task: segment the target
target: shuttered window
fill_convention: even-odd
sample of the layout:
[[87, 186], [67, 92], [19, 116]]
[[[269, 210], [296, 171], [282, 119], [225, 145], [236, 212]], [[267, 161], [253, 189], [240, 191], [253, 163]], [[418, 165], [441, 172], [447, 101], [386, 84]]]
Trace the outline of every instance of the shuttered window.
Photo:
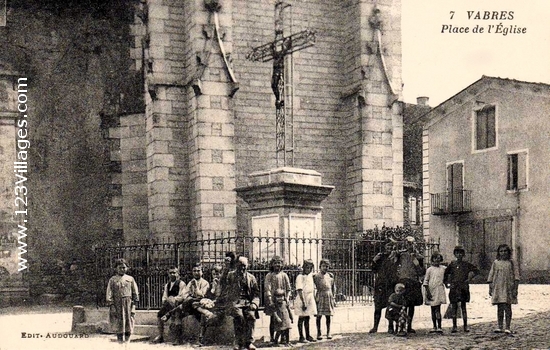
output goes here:
[[527, 188], [527, 151], [521, 152], [508, 154], [508, 172], [507, 170], [508, 177], [507, 186], [507, 190], [521, 190]]
[[479, 110], [476, 111], [476, 150], [480, 150], [495, 147], [496, 145], [496, 128], [495, 105], [488, 105]]

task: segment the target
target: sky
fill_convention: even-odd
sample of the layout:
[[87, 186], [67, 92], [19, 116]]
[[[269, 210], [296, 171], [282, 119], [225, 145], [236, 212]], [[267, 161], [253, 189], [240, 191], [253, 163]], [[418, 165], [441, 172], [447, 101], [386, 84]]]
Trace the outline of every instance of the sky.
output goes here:
[[[427, 96], [432, 107], [443, 102], [485, 75], [531, 82], [538, 82], [550, 84], [550, 0], [402, 0], [402, 39], [403, 97], [405, 102], [415, 103], [418, 96]], [[474, 18], [479, 10], [482, 18], [485, 11], [498, 11], [500, 16], [502, 11], [507, 11], [504, 16], [511, 19], [478, 20]], [[500, 23], [507, 29], [527, 28], [524, 34], [509, 33], [505, 35], [494, 32]], [[444, 25], [451, 25], [456, 28], [469, 27], [469, 33], [457, 33], [441, 32]], [[471, 33], [476, 25], [484, 29], [485, 33]], [[493, 25], [492, 32], [488, 34], [489, 25]], [[468, 11], [472, 11], [472, 18], [468, 19]], [[450, 11], [455, 11], [452, 20]]]

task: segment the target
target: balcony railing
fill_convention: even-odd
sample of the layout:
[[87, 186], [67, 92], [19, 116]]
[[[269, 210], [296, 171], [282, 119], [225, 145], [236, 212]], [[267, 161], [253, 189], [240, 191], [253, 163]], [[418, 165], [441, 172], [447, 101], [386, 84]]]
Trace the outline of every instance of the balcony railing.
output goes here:
[[432, 194], [430, 194], [431, 198], [431, 215], [440, 215], [459, 214], [464, 213], [471, 212], [471, 195], [472, 191], [468, 190], [459, 190], [461, 191], [456, 191]]

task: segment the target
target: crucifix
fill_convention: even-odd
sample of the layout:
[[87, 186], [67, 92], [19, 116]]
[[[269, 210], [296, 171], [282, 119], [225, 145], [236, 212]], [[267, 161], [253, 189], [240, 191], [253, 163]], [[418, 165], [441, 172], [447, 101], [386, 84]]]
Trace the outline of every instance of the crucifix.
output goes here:
[[[273, 69], [271, 83], [271, 87], [275, 96], [276, 118], [276, 157], [277, 167], [290, 165], [293, 166], [293, 134], [287, 141], [287, 116], [285, 102], [287, 93], [292, 99], [292, 93], [288, 94], [289, 87], [287, 83], [292, 83], [291, 79], [287, 82], [287, 75], [292, 74], [292, 64], [289, 71], [285, 73], [285, 58], [290, 58], [293, 52], [301, 50], [314, 45], [315, 39], [315, 32], [307, 29], [289, 36], [284, 36], [284, 11], [292, 5], [280, 0], [275, 3], [275, 39], [271, 42], [252, 49], [252, 50], [247, 56], [248, 60], [265, 62], [273, 60]], [[287, 153], [290, 153], [290, 162], [287, 161]], [[292, 117], [292, 104], [289, 109]], [[289, 125], [292, 131], [292, 120]]]

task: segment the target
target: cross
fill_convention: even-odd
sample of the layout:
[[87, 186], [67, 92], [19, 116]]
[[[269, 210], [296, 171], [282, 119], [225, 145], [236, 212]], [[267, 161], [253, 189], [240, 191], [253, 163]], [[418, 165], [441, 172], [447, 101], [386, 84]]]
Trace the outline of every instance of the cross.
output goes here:
[[276, 154], [277, 168], [282, 160], [282, 166], [287, 166], [287, 152], [293, 152], [293, 145], [287, 151], [286, 132], [285, 89], [285, 57], [295, 52], [314, 45], [315, 39], [315, 32], [307, 29], [289, 36], [284, 36], [284, 10], [292, 5], [280, 0], [275, 3], [275, 39], [271, 42], [252, 49], [252, 50], [247, 56], [248, 60], [265, 62], [273, 60], [273, 69], [271, 83], [271, 87], [275, 96], [276, 118]]

